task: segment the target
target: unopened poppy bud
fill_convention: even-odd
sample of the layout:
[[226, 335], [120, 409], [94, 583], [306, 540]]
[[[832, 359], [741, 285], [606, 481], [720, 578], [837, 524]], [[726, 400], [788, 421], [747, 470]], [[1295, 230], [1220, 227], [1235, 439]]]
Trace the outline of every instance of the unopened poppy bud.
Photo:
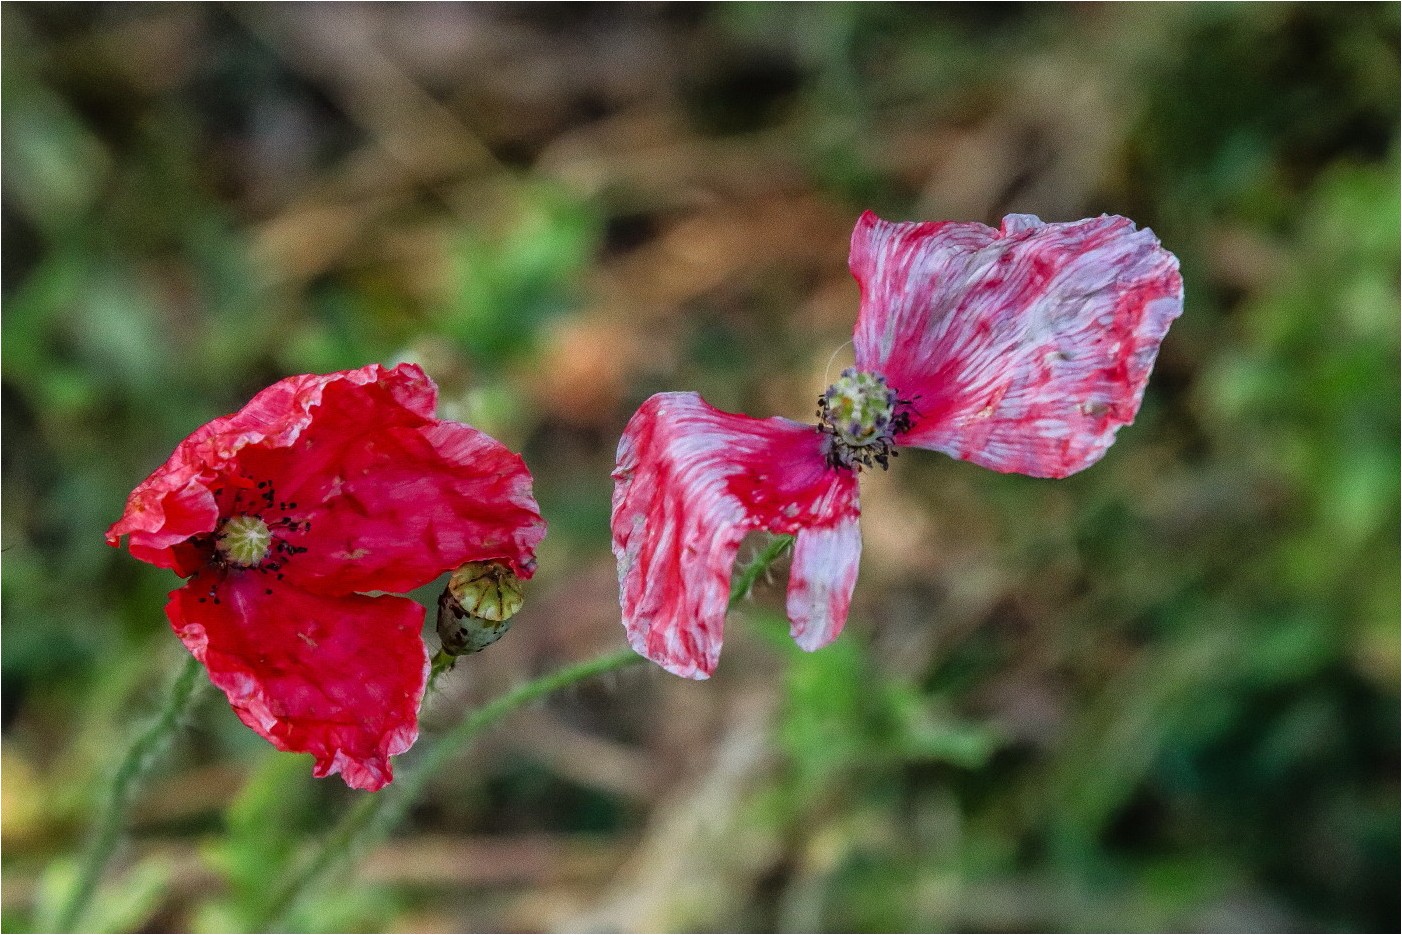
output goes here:
[[478, 652], [497, 641], [510, 628], [510, 620], [520, 609], [523, 603], [523, 593], [520, 580], [506, 565], [494, 561], [466, 563], [454, 572], [440, 598], [437, 629], [445, 653], [456, 656]]

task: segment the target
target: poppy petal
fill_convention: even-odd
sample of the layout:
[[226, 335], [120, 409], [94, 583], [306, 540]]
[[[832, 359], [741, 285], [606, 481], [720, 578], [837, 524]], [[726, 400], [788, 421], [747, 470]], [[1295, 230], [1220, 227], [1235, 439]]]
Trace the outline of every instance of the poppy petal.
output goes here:
[[[535, 548], [546, 533], [532, 490], [532, 478], [521, 457], [487, 435], [462, 423], [443, 421], [420, 427], [394, 427], [378, 431], [338, 434], [343, 426], [314, 426], [307, 431], [314, 447], [337, 450], [332, 468], [301, 479], [284, 494], [277, 479], [278, 497], [294, 498], [300, 506], [288, 514], [306, 519], [310, 528], [285, 534], [284, 539], [303, 551], [286, 564], [287, 579], [317, 593], [338, 594], [370, 590], [407, 591], [469, 561], [502, 560], [525, 579], [535, 571]], [[295, 457], [267, 451], [257, 457], [284, 460], [294, 470]], [[281, 467], [267, 467], [270, 477], [282, 475]]]
[[1064, 477], [1096, 462], [1113, 441], [1116, 430], [1134, 420], [1161, 341], [1182, 308], [1182, 282], [1176, 258], [1147, 230], [1138, 230], [1127, 218], [1107, 216], [1069, 223], [1045, 223], [1029, 215], [1009, 215], [999, 231], [977, 223], [889, 223], [867, 211], [854, 230], [850, 265], [863, 293], [854, 339], [858, 369], [880, 372], [910, 405], [911, 429], [897, 439], [900, 444], [932, 449], [997, 470], [1043, 477]]
[[[648, 399], [626, 426], [618, 450], [612, 518], [613, 548], [618, 564], [623, 620], [633, 649], [675, 674], [691, 678], [709, 677], [719, 657], [734, 561], [743, 536], [751, 529], [798, 535], [804, 558], [790, 590], [795, 629], [803, 641], [819, 646], [836, 634], [843, 624], [856, 558], [849, 569], [831, 554], [840, 546], [860, 545], [855, 533], [858, 504], [855, 474], [830, 468], [823, 456], [821, 435], [815, 427], [780, 418], [760, 419], [718, 411], [694, 393], [663, 393]], [[804, 538], [820, 531], [851, 526], [851, 530], [831, 537]], [[838, 576], [833, 583], [819, 579], [830, 571]]]
[[829, 644], [838, 636], [845, 622], [856, 582], [862, 543], [858, 517], [854, 513], [831, 527], [803, 529], [796, 535], [787, 594], [787, 612], [791, 622], [791, 634], [804, 650], [813, 651]]
[[[422, 425], [432, 420], [436, 396], [435, 387], [419, 367], [407, 363], [389, 370], [377, 365], [326, 375], [300, 375], [286, 378], [259, 392], [239, 412], [207, 422], [178, 445], [168, 460], [131, 493], [123, 516], [110, 527], [105, 538], [115, 547], [126, 534], [134, 557], [187, 576], [199, 569], [198, 559], [178, 546], [193, 536], [213, 532], [220, 516], [213, 491], [223, 483], [248, 448], [286, 449], [294, 444], [319, 415], [324, 414], [323, 398], [338, 387], [358, 387], [338, 402], [359, 402], [351, 407], [333, 407], [344, 421], [360, 421], [361, 426]], [[302, 452], [303, 467], [313, 469], [325, 462]]]
[[405, 598], [353, 596], [334, 598], [310, 594], [255, 572], [234, 572], [224, 576], [207, 570], [171, 594], [166, 610], [173, 629], [223, 692], [241, 721], [282, 750], [309, 753], [315, 757], [314, 775], [319, 778], [339, 771], [347, 786], [374, 791], [392, 779], [390, 757], [408, 749], [418, 736], [417, 713], [426, 683], [428, 660], [421, 637], [424, 609]]

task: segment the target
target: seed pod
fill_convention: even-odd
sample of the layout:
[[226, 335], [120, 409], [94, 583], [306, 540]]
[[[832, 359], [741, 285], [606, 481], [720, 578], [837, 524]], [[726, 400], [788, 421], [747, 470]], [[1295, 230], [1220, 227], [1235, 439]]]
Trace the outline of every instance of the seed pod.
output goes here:
[[444, 652], [454, 656], [478, 652], [497, 641], [510, 628], [510, 618], [518, 612], [524, 602], [521, 582], [507, 566], [498, 562], [468, 562], [453, 573], [446, 588], [439, 598], [437, 628]]

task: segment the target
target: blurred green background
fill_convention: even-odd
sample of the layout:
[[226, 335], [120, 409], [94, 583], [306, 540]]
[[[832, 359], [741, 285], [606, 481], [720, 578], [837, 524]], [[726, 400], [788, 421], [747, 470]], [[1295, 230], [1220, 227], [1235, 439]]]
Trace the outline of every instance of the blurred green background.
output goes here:
[[[607, 525], [615, 439], [638, 402], [659, 389], [696, 389], [721, 408], [802, 418], [837, 369], [858, 307], [845, 250], [857, 214], [989, 221], [1016, 210], [1063, 221], [1108, 211], [1150, 226], [1183, 263], [1187, 309], [1166, 340], [1139, 418], [1097, 467], [1061, 483], [1000, 475], [919, 451], [863, 481], [865, 554], [848, 632], [813, 656], [794, 650], [781, 619], [783, 570], [732, 616], [718, 676], [693, 684], [642, 666], [515, 715], [443, 774], [403, 827], [297, 921], [308, 930], [1396, 930], [1399, 874], [1399, 26], [1397, 5], [133, 5], [3, 5], [3, 930], [43, 928], [119, 748], [154, 707], [182, 652], [160, 610], [176, 579], [102, 543], [127, 494], [188, 432], [283, 375], [417, 359], [441, 385], [445, 415], [470, 421], [526, 454], [550, 529], [526, 608], [505, 641], [459, 666], [424, 715], [430, 733], [527, 675], [623, 645]], [[142, 796], [89, 924], [108, 929], [240, 930], [293, 855], [356, 799], [337, 781], [312, 781], [307, 757], [276, 753], [208, 696]]]

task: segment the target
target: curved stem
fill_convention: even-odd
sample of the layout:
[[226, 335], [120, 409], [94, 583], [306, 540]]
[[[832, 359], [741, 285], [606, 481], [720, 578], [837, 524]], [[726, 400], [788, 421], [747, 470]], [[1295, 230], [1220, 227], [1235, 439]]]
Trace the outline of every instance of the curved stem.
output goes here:
[[183, 719], [193, 706], [203, 683], [200, 662], [188, 655], [174, 681], [159, 715], [131, 744], [109, 783], [74, 885], [58, 911], [54, 925], [56, 931], [65, 932], [77, 931], [107, 863], [116, 847], [127, 811], [141, 783], [149, 773]]
[[320, 844], [317, 851], [263, 904], [260, 916], [251, 922], [252, 931], [286, 931], [286, 916], [312, 885], [335, 865], [354, 856], [397, 824], [439, 767], [488, 726], [516, 708], [568, 686], [643, 660], [629, 648], [570, 666], [525, 683], [482, 706], [427, 746], [415, 765], [385, 791], [362, 798]]
[[[515, 709], [576, 683], [643, 661], [632, 649], [624, 649], [541, 676], [501, 695], [481, 707], [428, 745], [412, 768], [385, 790], [362, 799], [346, 814], [306, 862], [285, 878], [285, 882], [262, 907], [262, 913], [249, 924], [252, 931], [287, 931], [290, 912], [320, 878], [343, 860], [352, 860], [365, 848], [393, 828], [408, 810], [435, 772], [453, 755], [468, 745], [478, 734]], [[749, 591], [757, 579], [794, 542], [791, 536], [776, 536], [760, 553], [734, 576], [729, 605], [732, 609]]]

